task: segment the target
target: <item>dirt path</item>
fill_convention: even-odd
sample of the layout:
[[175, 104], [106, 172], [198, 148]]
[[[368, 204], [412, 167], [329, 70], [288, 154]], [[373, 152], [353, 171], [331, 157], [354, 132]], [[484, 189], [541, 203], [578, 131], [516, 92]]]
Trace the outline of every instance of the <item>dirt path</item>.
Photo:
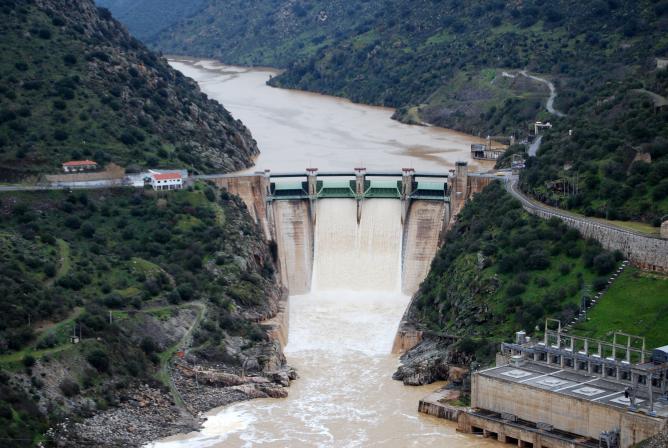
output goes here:
[[557, 94], [556, 89], [553, 83], [548, 80], [530, 74], [525, 70], [518, 72], [524, 76], [547, 85], [550, 91], [550, 95], [547, 101], [546, 106], [547, 111], [555, 116], [562, 117], [566, 116], [565, 114], [559, 111], [554, 108], [554, 102], [556, 98]]
[[184, 349], [190, 345], [193, 333], [206, 314], [207, 308], [205, 304], [200, 302], [193, 302], [188, 304], [199, 308], [199, 312], [195, 320], [183, 337], [168, 350], [164, 359], [162, 359], [162, 363], [159, 375], [168, 382], [168, 386], [171, 394], [176, 404], [185, 409], [185, 403], [174, 383], [170, 370], [173, 355], [180, 349]]

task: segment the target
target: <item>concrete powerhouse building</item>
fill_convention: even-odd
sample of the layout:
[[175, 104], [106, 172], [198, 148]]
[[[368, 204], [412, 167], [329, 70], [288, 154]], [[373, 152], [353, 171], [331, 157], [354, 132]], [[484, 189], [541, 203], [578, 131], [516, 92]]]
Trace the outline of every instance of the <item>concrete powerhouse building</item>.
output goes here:
[[501, 441], [523, 447], [549, 448], [594, 447], [629, 447], [668, 429], [668, 347], [657, 348], [651, 353], [644, 351], [644, 339], [617, 332], [613, 343], [567, 335], [562, 332], [560, 324], [557, 330], [549, 330], [546, 322], [546, 331], [541, 341], [532, 341], [522, 332], [518, 333], [516, 342], [503, 344], [496, 367], [476, 372], [472, 376], [471, 410], [458, 416], [459, 429], [465, 432], [482, 432], [485, 437], [493, 437]]

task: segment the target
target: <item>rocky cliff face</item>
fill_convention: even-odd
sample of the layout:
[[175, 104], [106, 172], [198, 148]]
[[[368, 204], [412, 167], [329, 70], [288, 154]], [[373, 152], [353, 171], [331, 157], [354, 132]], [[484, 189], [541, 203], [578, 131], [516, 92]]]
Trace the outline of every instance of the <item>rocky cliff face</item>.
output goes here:
[[61, 162], [75, 158], [91, 158], [102, 164], [112, 161], [125, 166], [171, 167], [184, 166], [197, 171], [230, 171], [250, 166], [258, 149], [248, 130], [218, 103], [207, 98], [192, 81], [171, 68], [164, 59], [133, 38], [106, 10], [96, 8], [91, 0], [16, 0], [2, 3], [0, 26], [2, 32], [0, 78], [0, 179], [13, 179], [56, 170]]

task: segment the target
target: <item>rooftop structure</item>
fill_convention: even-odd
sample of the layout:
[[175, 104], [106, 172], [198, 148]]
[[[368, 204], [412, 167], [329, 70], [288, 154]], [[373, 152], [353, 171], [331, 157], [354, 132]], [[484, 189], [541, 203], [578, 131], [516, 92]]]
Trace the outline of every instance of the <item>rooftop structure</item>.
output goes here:
[[668, 347], [657, 348], [652, 352], [646, 351], [644, 338], [617, 332], [611, 342], [563, 334], [560, 322], [547, 319], [543, 336], [535, 341], [526, 337], [526, 332], [518, 332], [513, 343], [504, 343], [496, 367], [474, 373], [472, 381], [472, 409], [460, 423], [460, 430], [473, 431], [477, 428], [495, 434], [505, 441], [508, 435], [520, 443], [549, 447], [601, 446], [608, 448], [628, 447], [654, 435], [668, 427]]
[[67, 173], [72, 172], [76, 172], [92, 170], [97, 169], [98, 165], [95, 161], [87, 160], [76, 160], [78, 161], [73, 161], [63, 162], [62, 167], [63, 171]]
[[183, 188], [183, 177], [181, 173], [172, 171], [168, 172], [157, 172], [151, 171], [148, 178], [148, 182], [152, 186], [154, 190], [175, 190]]

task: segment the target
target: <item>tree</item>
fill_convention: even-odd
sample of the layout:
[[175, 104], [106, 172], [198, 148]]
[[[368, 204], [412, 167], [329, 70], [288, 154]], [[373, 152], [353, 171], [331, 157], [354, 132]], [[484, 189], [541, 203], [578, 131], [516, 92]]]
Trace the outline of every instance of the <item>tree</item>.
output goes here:
[[59, 387], [63, 394], [67, 397], [72, 397], [78, 395], [80, 391], [79, 385], [73, 380], [69, 378], [66, 378], [60, 383]]
[[100, 349], [96, 349], [87, 356], [87, 360], [94, 368], [100, 372], [107, 372], [109, 369], [109, 365], [110, 365], [108, 356], [105, 352]]
[[88, 223], [85, 223], [81, 228], [81, 232], [83, 236], [87, 238], [91, 238], [95, 233], [95, 228], [92, 224]]
[[594, 257], [593, 262], [593, 269], [600, 275], [604, 275], [610, 273], [615, 267], [615, 258], [613, 254], [609, 252], [604, 252]]

